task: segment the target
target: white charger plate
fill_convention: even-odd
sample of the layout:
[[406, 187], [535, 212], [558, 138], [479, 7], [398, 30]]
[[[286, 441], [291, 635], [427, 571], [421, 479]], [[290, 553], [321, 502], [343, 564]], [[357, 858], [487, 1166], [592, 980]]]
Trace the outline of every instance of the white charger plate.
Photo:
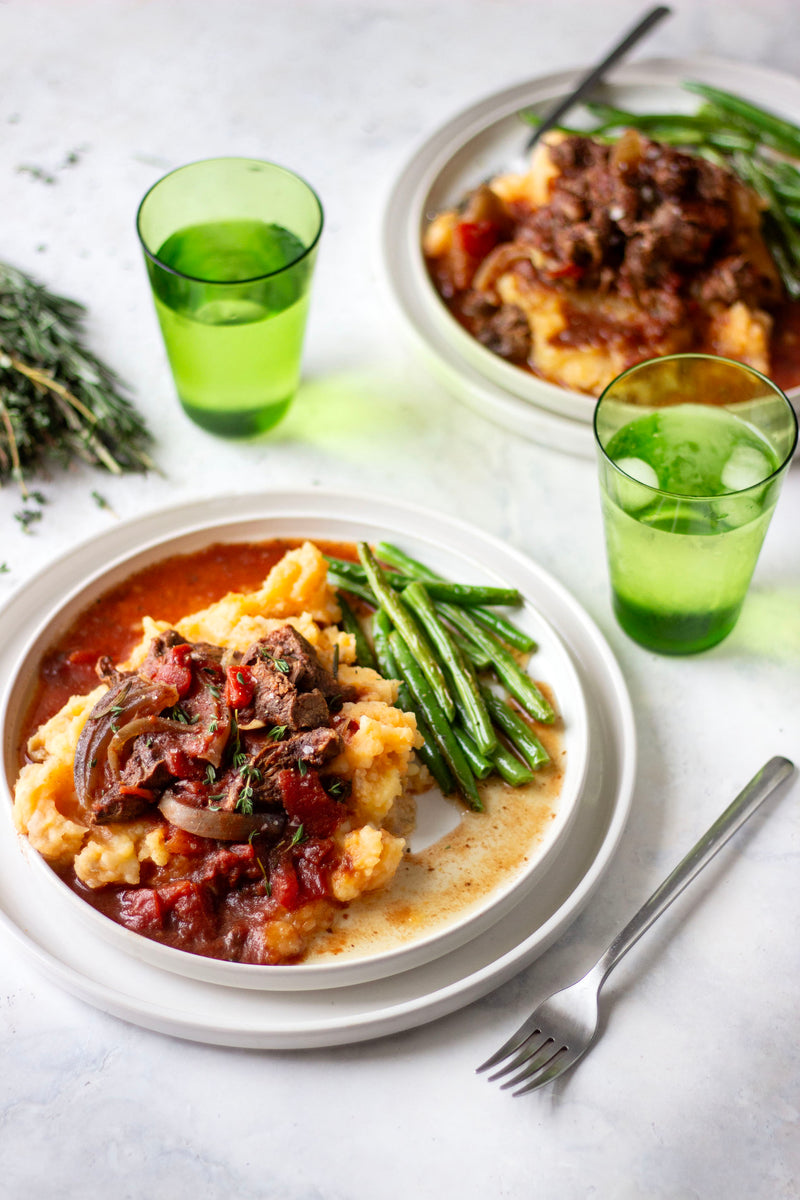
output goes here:
[[[382, 229], [382, 257], [387, 283], [409, 336], [431, 371], [457, 398], [496, 423], [534, 441], [582, 457], [594, 457], [591, 421], [596, 401], [592, 397], [553, 385], [507, 362], [480, 345], [449, 312], [430, 281], [421, 251], [422, 230], [437, 212], [456, 204], [477, 184], [505, 171], [524, 169], [523, 147], [530, 128], [517, 114], [526, 107], [545, 107], [569, 93], [578, 76], [570, 70], [525, 82], [488, 97], [467, 108], [431, 135], [417, 150], [397, 180], [386, 207]], [[709, 57], [646, 60], [616, 68], [596, 97], [619, 108], [643, 111], [693, 111], [699, 101], [679, 85], [692, 78], [734, 92], [800, 122], [800, 80], [763, 68]], [[800, 412], [800, 390], [794, 388], [789, 396]]]
[[302, 1047], [354, 1041], [398, 1031], [454, 1010], [508, 978], [542, 952], [581, 910], [611, 860], [629, 811], [635, 772], [635, 732], [629, 698], [620, 672], [602, 636], [574, 599], [546, 573], [502, 543], [458, 522], [385, 500], [319, 492], [214, 499], [156, 513], [120, 527], [73, 550], [25, 585], [8, 603], [3, 614], [4, 644], [0, 651], [0, 677], [9, 677], [16, 657], [9, 647], [29, 638], [57, 598], [114, 557], [180, 530], [202, 529], [231, 519], [264, 521], [264, 537], [281, 528], [286, 536], [301, 536], [312, 525], [330, 518], [359, 523], [367, 537], [422, 540], [464, 562], [487, 563], [512, 578], [523, 572], [526, 596], [562, 639], [576, 667], [588, 708], [589, 771], [571, 824], [530, 894], [477, 936], [443, 956], [388, 977], [352, 986], [300, 991], [259, 991], [180, 976], [101, 938], [73, 907], [54, 904], [50, 889], [42, 888], [38, 863], [21, 853], [6, 810], [0, 832], [0, 922], [26, 949], [50, 977], [97, 1007], [152, 1029], [213, 1043], [262, 1047]]

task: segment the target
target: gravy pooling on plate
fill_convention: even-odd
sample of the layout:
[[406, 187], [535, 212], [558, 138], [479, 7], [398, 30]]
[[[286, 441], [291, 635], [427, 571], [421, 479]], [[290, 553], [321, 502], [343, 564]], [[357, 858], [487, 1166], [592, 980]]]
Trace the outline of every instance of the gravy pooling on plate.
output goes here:
[[497, 783], [486, 789], [487, 813], [466, 815], [443, 843], [411, 855], [405, 840], [414, 823], [415, 796], [431, 784], [413, 752], [420, 741], [414, 716], [396, 707], [398, 684], [354, 663], [353, 639], [336, 624], [340, 615], [322, 551], [352, 558], [352, 546], [280, 543], [220, 544], [146, 568], [95, 601], [46, 655], [24, 732], [15, 802], [16, 825], [71, 888], [100, 912], [140, 934], [182, 950], [234, 961], [273, 964], [386, 949], [430, 931], [484, 897], [505, 875], [519, 868], [554, 816], [564, 764], [559, 724], [541, 731], [552, 761], [533, 787], [513, 789]]

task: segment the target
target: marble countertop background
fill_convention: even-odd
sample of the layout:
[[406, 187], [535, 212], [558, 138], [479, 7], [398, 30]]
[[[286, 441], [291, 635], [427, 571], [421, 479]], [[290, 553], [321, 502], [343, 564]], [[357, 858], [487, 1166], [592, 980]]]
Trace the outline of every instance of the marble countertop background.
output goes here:
[[[210, 493], [319, 486], [399, 496], [464, 518], [528, 554], [569, 588], [605, 633], [627, 679], [636, 713], [640, 763], [632, 813], [620, 847], [591, 904], [544, 957], [494, 993], [451, 1016], [398, 1035], [345, 1047], [300, 1052], [232, 1050], [174, 1039], [119, 1021], [62, 992], [0, 929], [0, 1195], [9, 1200], [235, 1197], [239, 1200], [392, 1200], [396, 1197], [541, 1197], [547, 1200], [788, 1200], [800, 1196], [800, 1058], [798, 1031], [800, 888], [797, 779], [755, 818], [617, 970], [604, 991], [602, 1038], [577, 1070], [551, 1089], [514, 1101], [473, 1070], [519, 1024], [537, 996], [584, 969], [764, 760], [776, 753], [800, 758], [800, 472], [790, 472], [739, 627], [720, 648], [686, 661], [657, 658], [626, 640], [610, 614], [594, 466], [518, 439], [465, 408], [434, 381], [409, 350], [381, 287], [377, 247], [379, 218], [391, 184], [421, 140], [464, 106], [515, 81], [588, 62], [639, 15], [638, 3], [525, 0], [69, 0], [5, 0], [0, 5], [0, 176], [3, 192], [0, 256], [88, 305], [90, 343], [128, 381], [156, 436], [157, 473], [118, 479], [80, 468], [45, 481], [43, 518], [28, 536], [14, 519], [21, 503], [11, 487], [0, 492], [0, 604], [62, 551], [122, 520]], [[133, 226], [143, 191], [172, 166], [220, 154], [248, 154], [292, 165], [316, 185], [327, 215], [306, 345], [304, 385], [288, 418], [270, 437], [248, 446], [219, 443], [188, 423], [174, 399]], [[800, 34], [793, 0], [763, 0], [757, 5], [685, 0], [636, 56], [710, 54], [796, 72]]]

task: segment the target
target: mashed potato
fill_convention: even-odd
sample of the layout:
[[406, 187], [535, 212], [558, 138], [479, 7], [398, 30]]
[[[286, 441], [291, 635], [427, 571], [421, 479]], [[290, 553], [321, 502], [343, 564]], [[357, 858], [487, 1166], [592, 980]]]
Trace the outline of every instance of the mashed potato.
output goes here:
[[[239, 651], [283, 625], [292, 624], [314, 648], [321, 663], [330, 669], [338, 649], [338, 679], [352, 687], [355, 698], [344, 703], [334, 721], [343, 748], [327, 769], [349, 783], [348, 815], [335, 834], [336, 859], [331, 874], [331, 892], [337, 901], [350, 902], [362, 893], [388, 885], [399, 865], [405, 842], [382, 827], [409, 780], [419, 778], [416, 771], [409, 773], [414, 748], [422, 743], [414, 716], [395, 707], [398, 684], [356, 664], [354, 639], [335, 625], [340, 616], [335, 590], [328, 582], [326, 561], [316, 545], [307, 542], [283, 555], [256, 592], [231, 592], [217, 602], [170, 625], [154, 616], [145, 618], [142, 637], [123, 667], [131, 670], [142, 664], [153, 637], [171, 626], [191, 642], [205, 642]], [[137, 886], [144, 862], [165, 868], [172, 856], [166, 824], [156, 816], [104, 825], [91, 824], [78, 801], [73, 780], [73, 766], [78, 740], [89, 713], [106, 690], [103, 684], [85, 696], [72, 696], [59, 712], [37, 730], [27, 743], [30, 761], [22, 768], [15, 788], [14, 819], [18, 830], [47, 861], [61, 870], [72, 866], [78, 879], [92, 890], [111, 885]], [[316, 901], [293, 912], [274, 915], [263, 937], [278, 959], [298, 954], [328, 912]]]

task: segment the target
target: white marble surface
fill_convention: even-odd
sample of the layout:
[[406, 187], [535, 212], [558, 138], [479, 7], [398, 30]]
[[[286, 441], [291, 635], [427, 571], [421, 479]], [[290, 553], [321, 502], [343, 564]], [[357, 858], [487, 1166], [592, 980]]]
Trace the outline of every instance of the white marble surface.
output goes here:
[[[336, 0], [125, 0], [111, 2], [7, 0], [0, 5], [2, 217], [0, 255], [91, 306], [91, 342], [130, 383], [157, 436], [158, 475], [112, 479], [87, 470], [54, 477], [41, 486], [49, 501], [36, 533], [25, 537], [13, 519], [20, 502], [9, 488], [0, 494], [0, 602], [64, 549], [124, 518], [213, 491], [316, 485], [411, 496], [434, 509], [460, 515], [531, 555], [570, 588], [607, 635], [627, 678], [637, 715], [641, 761], [632, 815], [617, 856], [590, 907], [540, 961], [489, 997], [445, 1019], [390, 1038], [331, 1050], [271, 1053], [221, 1049], [160, 1036], [103, 1014], [48, 983], [10, 938], [0, 936], [0, 1193], [9, 1200], [127, 1197], [391, 1200], [401, 1195], [636, 1200], [785, 1200], [800, 1195], [800, 1055], [798, 1043], [800, 885], [797, 780], [755, 818], [621, 966], [606, 986], [602, 1038], [575, 1073], [548, 1091], [514, 1101], [472, 1070], [525, 1016], [533, 998], [585, 967], [759, 765], [775, 752], [800, 757], [800, 472], [789, 477], [738, 629], [719, 649], [687, 661], [656, 658], [625, 639], [610, 614], [593, 466], [517, 440], [457, 404], [409, 354], [376, 280], [377, 225], [385, 193], [417, 142], [462, 106], [513, 81], [586, 61], [638, 14], [638, 3], [525, 0]], [[306, 382], [289, 417], [273, 436], [251, 447], [220, 444], [187, 423], [174, 400], [132, 223], [139, 197], [166, 168], [219, 153], [254, 154], [293, 165], [317, 185], [328, 214], [307, 341]], [[642, 53], [713, 54], [795, 70], [800, 44], [793, 0], [764, 0], [757, 5], [687, 0]], [[19, 169], [27, 164], [55, 175], [50, 185]], [[91, 490], [101, 490], [117, 516], [96, 507]]]

